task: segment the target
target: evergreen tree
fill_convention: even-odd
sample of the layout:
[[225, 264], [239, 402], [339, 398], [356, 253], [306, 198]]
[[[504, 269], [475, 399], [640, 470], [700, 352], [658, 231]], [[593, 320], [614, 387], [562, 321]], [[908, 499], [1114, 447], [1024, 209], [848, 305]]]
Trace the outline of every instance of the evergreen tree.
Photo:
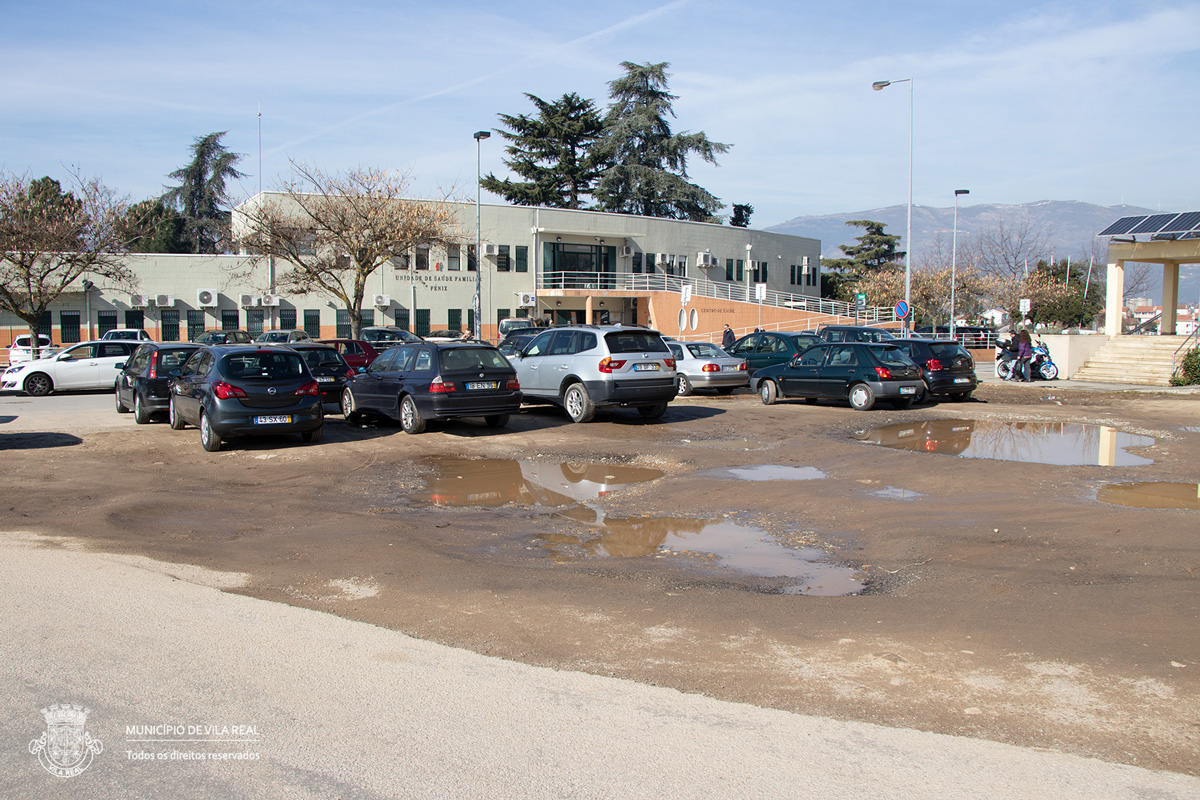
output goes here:
[[188, 164], [168, 176], [179, 181], [180, 185], [169, 189], [161, 198], [166, 206], [179, 212], [185, 220], [184, 235], [189, 244], [189, 253], [216, 253], [224, 249], [229, 239], [229, 200], [226, 181], [247, 177], [234, 167], [242, 155], [229, 152], [221, 142], [224, 131], [212, 133], [197, 138], [192, 146], [193, 160]]
[[678, 97], [667, 92], [667, 63], [641, 64], [621, 62], [627, 74], [609, 83], [611, 102], [605, 121], [605, 133], [598, 146], [602, 157], [609, 165], [601, 176], [596, 192], [601, 210], [655, 217], [715, 222], [717, 212], [724, 206], [717, 198], [688, 179], [687, 158], [693, 152], [709, 163], [716, 164], [716, 156], [728, 151], [729, 145], [710, 141], [704, 132], [672, 134], [668, 117], [675, 117], [671, 102]]
[[139, 253], [157, 253], [176, 254], [192, 252], [190, 244], [185, 235], [186, 219], [173, 209], [167, 207], [161, 199], [150, 199], [132, 205], [125, 214], [124, 223], [127, 232], [130, 252]]
[[904, 252], [895, 250], [901, 237], [884, 233], [885, 223], [868, 220], [851, 220], [844, 224], [864, 228], [864, 235], [856, 237], [857, 245], [839, 245], [845, 257], [837, 259], [822, 259], [822, 266], [824, 270], [822, 296], [826, 296], [824, 285], [828, 283], [829, 291], [837, 293], [829, 296], [848, 301], [856, 291], [856, 284], [865, 278], [883, 271], [900, 269], [899, 263], [905, 256]]
[[730, 220], [730, 225], [736, 227], [748, 227], [751, 215], [753, 214], [754, 209], [752, 205], [744, 204], [733, 204], [733, 214]]
[[480, 180], [482, 188], [499, 195], [514, 204], [576, 209], [583, 208], [583, 198], [590, 195], [600, 174], [593, 145], [603, 132], [603, 123], [592, 100], [582, 98], [574, 93], [566, 93], [557, 101], [549, 102], [527, 92], [526, 96], [539, 109], [536, 116], [500, 114], [500, 118], [509, 130], [496, 129], [498, 133], [511, 143], [505, 150], [510, 157], [503, 162], [524, 181], [500, 180], [490, 173]]

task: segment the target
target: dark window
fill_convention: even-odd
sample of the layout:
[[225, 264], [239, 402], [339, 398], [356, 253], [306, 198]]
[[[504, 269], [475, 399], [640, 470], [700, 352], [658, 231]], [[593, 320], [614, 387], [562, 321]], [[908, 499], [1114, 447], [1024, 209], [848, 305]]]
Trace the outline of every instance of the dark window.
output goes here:
[[460, 246], [456, 244], [447, 245], [447, 269], [453, 271], [460, 271]]
[[64, 311], [60, 313], [60, 330], [61, 340], [62, 344], [77, 343], [81, 341], [81, 330], [80, 313], [77, 311]]
[[360, 309], [361, 327], [370, 327], [375, 325], [375, 309], [365, 309]]
[[202, 310], [187, 310], [188, 341], [191, 341], [203, 333], [205, 328], [205, 312]]
[[553, 331], [550, 331], [540, 334], [529, 343], [525, 350], [525, 354], [531, 356], [545, 355], [549, 349], [551, 340], [557, 332]]
[[140, 309], [130, 309], [125, 311], [125, 327], [132, 329], [144, 329], [144, 311]]
[[734, 279], [734, 259], [726, 259], [725, 264], [725, 280], [732, 282]]
[[634, 252], [632, 256], [631, 265], [631, 269], [632, 273], [639, 274], [642, 272], [643, 262], [643, 254], [640, 252]]
[[161, 334], [162, 341], [180, 341], [180, 315], [178, 310], [174, 309], [164, 309], [160, 312]]
[[524, 273], [528, 272], [528, 246], [515, 246], [515, 271], [519, 273]]
[[476, 328], [474, 308], [467, 309], [468, 326], [476, 337], [480, 337], [480, 333]]
[[416, 270], [429, 270], [429, 251], [428, 247], [418, 247], [416, 250]]
[[383, 352], [368, 366], [367, 371], [372, 373], [385, 372], [389, 370], [393, 361], [403, 348], [399, 347], [393, 347]]
[[39, 317], [38, 333], [45, 336], [52, 337], [53, 325], [52, 312], [46, 311]]
[[404, 330], [410, 330], [410, 316], [408, 308], [398, 308], [395, 313], [395, 326]]
[[239, 311], [227, 309], [221, 311], [222, 330], [239, 330]]
[[454, 331], [461, 331], [462, 327], [462, 314], [461, 309], [447, 309], [447, 329]]
[[828, 365], [832, 367], [855, 366], [858, 362], [856, 348], [852, 345], [843, 345], [829, 348]]
[[800, 357], [799, 364], [805, 366], [819, 366], [823, 363], [828, 348], [824, 346], [816, 346], [804, 352]]
[[502, 272], [506, 272], [510, 271], [510, 262], [509, 255], [510, 249], [508, 245], [499, 245], [497, 249], [496, 270]]
[[278, 311], [280, 328], [286, 330], [292, 330], [296, 328], [296, 310], [293, 308], [282, 308]]
[[100, 311], [98, 314], [98, 334], [102, 337], [107, 331], [112, 330], [118, 327], [117, 322], [117, 312], [113, 311]]
[[651, 274], [655, 273], [655, 261], [656, 255], [653, 253], [646, 253], [645, 267], [645, 271], [647, 274]]
[[350, 338], [352, 331], [350, 313], [348, 309], [336, 309], [336, 338]]
[[415, 309], [415, 328], [414, 332], [419, 336], [427, 336], [430, 332], [430, 309], [418, 309]]
[[630, 331], [608, 332], [604, 337], [611, 353], [615, 354], [622, 353], [658, 352], [669, 353], [669, 349], [660, 335], [644, 332]]
[[265, 313], [263, 309], [247, 309], [246, 313], [247, 317], [247, 331], [253, 338], [263, 333]]
[[743, 261], [739, 259], [735, 261], [736, 275], [736, 281], [740, 283], [744, 281], [744, 268]]
[[477, 271], [477, 259], [476, 250], [474, 245], [468, 245], [467, 250], [467, 271]]
[[502, 320], [506, 319], [510, 317], [510, 309], [506, 308], [501, 308], [496, 310], [497, 317], [496, 315], [497, 324]]
[[304, 312], [304, 331], [312, 338], [320, 338], [321, 334], [320, 327], [320, 310], [316, 309], [306, 309]]

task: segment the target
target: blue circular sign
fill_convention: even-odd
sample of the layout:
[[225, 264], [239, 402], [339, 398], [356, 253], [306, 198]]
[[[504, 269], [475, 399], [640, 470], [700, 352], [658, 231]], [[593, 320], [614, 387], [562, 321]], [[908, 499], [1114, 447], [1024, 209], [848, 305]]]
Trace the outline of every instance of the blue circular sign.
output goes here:
[[894, 311], [896, 317], [902, 319], [907, 318], [909, 311], [909, 306], [907, 302], [902, 299], [895, 304]]

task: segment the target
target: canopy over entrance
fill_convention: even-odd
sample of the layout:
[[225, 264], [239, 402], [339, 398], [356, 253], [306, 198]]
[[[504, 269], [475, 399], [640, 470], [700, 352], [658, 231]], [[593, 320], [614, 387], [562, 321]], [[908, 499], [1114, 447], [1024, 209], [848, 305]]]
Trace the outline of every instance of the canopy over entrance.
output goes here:
[[1124, 268], [1126, 262], [1161, 264], [1163, 269], [1162, 290], [1162, 318], [1160, 332], [1171, 336], [1176, 330], [1180, 265], [1186, 263], [1200, 263], [1200, 212], [1188, 212], [1133, 216], [1119, 219], [1098, 235], [1110, 237], [1107, 260], [1106, 333], [1110, 336], [1122, 335]]

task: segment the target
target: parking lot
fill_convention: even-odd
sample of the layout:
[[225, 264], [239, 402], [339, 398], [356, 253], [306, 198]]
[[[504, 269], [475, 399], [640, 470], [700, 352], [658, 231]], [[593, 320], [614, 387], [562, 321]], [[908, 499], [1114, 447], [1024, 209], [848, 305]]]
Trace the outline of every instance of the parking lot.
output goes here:
[[[1041, 384], [1011, 386], [985, 382], [972, 402], [855, 412], [843, 404], [788, 401], [767, 408], [748, 392], [677, 399], [659, 422], [617, 409], [578, 426], [553, 407], [529, 407], [500, 430], [474, 420], [437, 424], [418, 437], [384, 424], [349, 425], [330, 409], [322, 442], [302, 445], [298, 436], [232, 441], [222, 453], [203, 452], [195, 428], [172, 432], [162, 420], [144, 427], [113, 411], [109, 393], [0, 397], [0, 444], [6, 468], [3, 528], [60, 537], [63, 543], [246, 575], [237, 593], [323, 611], [512, 660], [635, 680], [764, 706], [1047, 748], [1197, 775], [1200, 645], [1194, 633], [1200, 605], [1200, 544], [1196, 509], [1117, 505], [1109, 488], [1135, 482], [1179, 485], [1200, 482], [1200, 397], [1188, 394], [1091, 392]], [[898, 423], [897, 440], [920, 446], [878, 447]], [[1074, 463], [1057, 457], [1074, 443], [1086, 456]]]

